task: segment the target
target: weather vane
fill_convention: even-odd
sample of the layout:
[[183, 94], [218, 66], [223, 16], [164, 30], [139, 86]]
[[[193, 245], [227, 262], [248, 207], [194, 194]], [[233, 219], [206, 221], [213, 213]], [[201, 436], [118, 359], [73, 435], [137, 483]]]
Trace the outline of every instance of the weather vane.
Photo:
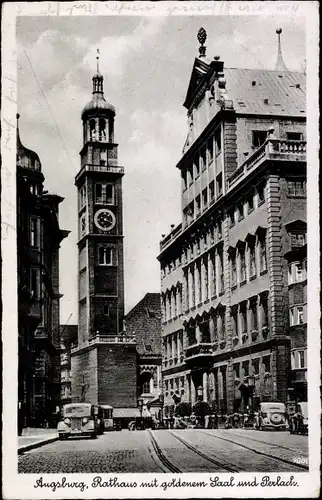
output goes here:
[[202, 27], [198, 30], [197, 38], [200, 44], [199, 51], [199, 56], [201, 57], [205, 57], [206, 55], [206, 46], [204, 46], [205, 43], [207, 38], [207, 34], [206, 30]]
[[98, 48], [97, 51], [97, 57], [96, 55], [97, 63], [97, 72], [99, 72], [99, 56], [100, 52]]

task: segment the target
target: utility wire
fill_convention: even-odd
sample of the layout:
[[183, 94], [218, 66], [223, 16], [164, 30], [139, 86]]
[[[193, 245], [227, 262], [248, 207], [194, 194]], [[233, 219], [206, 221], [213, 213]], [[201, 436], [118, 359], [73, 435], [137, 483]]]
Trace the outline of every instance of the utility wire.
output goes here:
[[44, 91], [43, 90], [37, 77], [34, 70], [30, 59], [25, 49], [24, 48], [24, 52], [28, 61], [33, 74], [35, 79], [42, 94], [46, 102], [50, 112], [55, 124], [55, 126], [61, 141], [64, 149], [71, 165], [75, 172], [77, 174], [77, 170], [74, 165], [70, 157], [67, 149], [59, 129], [59, 127], [51, 108], [48, 101]]

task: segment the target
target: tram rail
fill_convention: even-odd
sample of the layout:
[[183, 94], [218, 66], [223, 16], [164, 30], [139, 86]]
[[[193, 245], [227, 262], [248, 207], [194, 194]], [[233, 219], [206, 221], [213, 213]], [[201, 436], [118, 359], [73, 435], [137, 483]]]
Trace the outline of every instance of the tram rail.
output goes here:
[[[292, 468], [296, 468], [307, 471], [309, 470], [309, 465], [304, 464], [300, 463], [294, 462], [285, 458], [275, 456], [271, 454], [262, 451], [256, 450], [246, 445], [232, 440], [225, 437], [212, 434], [204, 431], [200, 431], [201, 433], [209, 436], [213, 438], [213, 439], [217, 439], [232, 443], [256, 454], [264, 456], [269, 458], [292, 466]], [[248, 436], [247, 436], [248, 441], [254, 439]], [[270, 446], [272, 444], [263, 442], [265, 444]], [[279, 447], [274, 444], [273, 446]], [[245, 436], [240, 436], [243, 437]], [[294, 450], [289, 450], [292, 451]]]

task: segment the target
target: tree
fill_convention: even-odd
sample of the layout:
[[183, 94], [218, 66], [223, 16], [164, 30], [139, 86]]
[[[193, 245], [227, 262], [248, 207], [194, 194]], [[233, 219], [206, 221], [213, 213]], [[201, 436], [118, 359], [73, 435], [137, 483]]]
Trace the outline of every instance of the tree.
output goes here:
[[183, 417], [190, 416], [191, 414], [191, 407], [190, 403], [185, 402], [181, 402], [179, 403], [178, 403], [175, 409], [175, 416], [178, 417]]
[[211, 408], [209, 404], [207, 402], [203, 401], [199, 401], [194, 405], [193, 410], [194, 414], [198, 417], [203, 418], [207, 415], [210, 415], [211, 413]]

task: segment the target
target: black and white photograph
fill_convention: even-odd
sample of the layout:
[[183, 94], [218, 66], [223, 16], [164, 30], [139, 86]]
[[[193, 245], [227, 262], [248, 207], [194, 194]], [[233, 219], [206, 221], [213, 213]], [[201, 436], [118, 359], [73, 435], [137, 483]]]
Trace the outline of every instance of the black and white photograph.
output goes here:
[[1, 222], [3, 374], [3, 497], [9, 500], [43, 498], [126, 498], [319, 497], [320, 437], [320, 347], [318, 173], [318, 2], [132, 2], [6, 2], [3, 8]]

